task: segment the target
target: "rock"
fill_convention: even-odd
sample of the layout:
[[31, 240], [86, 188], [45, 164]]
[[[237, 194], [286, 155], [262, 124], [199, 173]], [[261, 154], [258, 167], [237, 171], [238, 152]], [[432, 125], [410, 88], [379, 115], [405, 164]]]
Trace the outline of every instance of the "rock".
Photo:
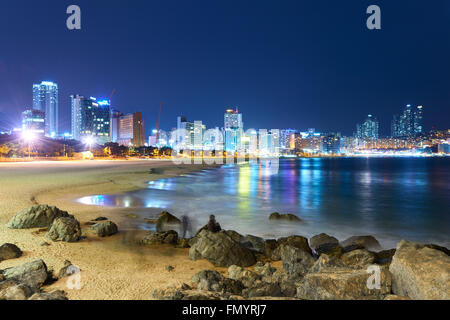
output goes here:
[[281, 259], [280, 250], [280, 246], [283, 245], [288, 245], [297, 248], [306, 252], [312, 255], [312, 251], [308, 243], [308, 239], [304, 237], [296, 235], [291, 236], [278, 239], [277, 242], [278, 245], [276, 249], [272, 251], [272, 256], [271, 258], [276, 261]]
[[75, 218], [71, 217], [63, 217], [59, 218], [56, 218], [53, 223], [49, 231], [47, 232], [46, 237], [54, 241], [74, 242], [78, 241], [81, 237], [81, 229], [80, 224]]
[[196, 286], [198, 290], [202, 290], [240, 295], [244, 286], [240, 281], [226, 278], [216, 271], [212, 270], [203, 270], [194, 275], [191, 279], [191, 282]]
[[99, 222], [92, 226], [94, 233], [100, 237], [110, 236], [115, 234], [118, 232], [118, 228], [116, 224], [115, 223], [110, 221], [105, 221], [107, 222]]
[[344, 253], [344, 249], [340, 246], [337, 238], [328, 235], [322, 232], [321, 234], [313, 236], [309, 241], [310, 246], [317, 257], [324, 253], [330, 255], [334, 256], [339, 257]]
[[274, 251], [278, 247], [278, 243], [277, 240], [273, 239], [266, 239], [264, 243], [264, 252], [265, 256], [271, 258]]
[[156, 225], [156, 231], [161, 232], [179, 228], [181, 222], [179, 219], [168, 212], [167, 211], [163, 211], [159, 216]]
[[256, 262], [255, 257], [251, 251], [232, 239], [227, 233], [223, 231], [216, 233], [210, 232], [207, 230], [202, 230], [198, 236], [193, 246], [190, 247], [189, 255], [192, 260], [195, 260], [203, 258], [208, 260], [216, 266], [223, 267], [228, 267], [234, 264], [240, 266], [245, 267], [253, 265]]
[[264, 245], [265, 241], [263, 238], [251, 235], [246, 235], [241, 241], [242, 245], [247, 248], [251, 250], [255, 251], [259, 253], [264, 253]]
[[295, 297], [296, 293], [296, 282], [299, 280], [296, 277], [289, 275], [287, 271], [283, 269], [279, 269], [274, 272], [271, 276], [264, 276], [262, 279], [263, 281], [278, 284], [281, 290], [281, 292], [282, 296], [287, 297]]
[[98, 217], [92, 220], [93, 221], [105, 221], [109, 219], [105, 217], [104, 217]]
[[297, 248], [289, 245], [282, 245], [278, 248], [280, 248], [280, 254], [283, 264], [283, 268], [287, 271], [289, 275], [296, 277], [300, 277], [306, 274], [312, 266], [313, 266], [315, 262], [312, 256], [308, 253], [303, 250]]
[[228, 269], [229, 278], [235, 280], [239, 281], [246, 287], [248, 287], [253, 286], [251, 285], [262, 278], [256, 273], [249, 270], [244, 269], [241, 267], [235, 265], [231, 265]]
[[70, 215], [65, 211], [60, 210], [54, 206], [42, 205], [36, 205], [19, 212], [8, 222], [8, 227], [12, 229], [18, 229], [37, 228], [50, 227], [55, 219], [61, 217], [69, 217]]
[[376, 258], [375, 255], [367, 250], [363, 249], [360, 249], [352, 251], [342, 254], [341, 259], [344, 263], [353, 268], [360, 269], [364, 268], [371, 264], [373, 264]]
[[255, 282], [248, 288], [242, 291], [242, 295], [248, 298], [261, 297], [280, 297], [283, 295], [282, 294], [280, 286], [276, 283], [270, 283], [259, 280]]
[[314, 264], [309, 271], [309, 272], [314, 273], [325, 271], [330, 271], [334, 269], [338, 269], [347, 268], [349, 267], [341, 260], [334, 256], [329, 255], [325, 254], [322, 254]]
[[169, 265], [167, 267], [166, 265], [166, 270], [169, 272], [173, 271], [175, 268], [173, 266]]
[[397, 245], [397, 249], [390, 265], [389, 269], [392, 274], [393, 290], [394, 295], [406, 296], [414, 300], [450, 300], [450, 257], [443, 252], [415, 243], [403, 240]]
[[450, 256], [450, 250], [445, 247], [433, 244], [426, 244], [425, 247], [426, 247], [437, 250], [444, 252], [445, 254]]
[[46, 282], [47, 278], [48, 278], [47, 267], [43, 260], [37, 260], [21, 265], [3, 270], [3, 275], [7, 281], [11, 279], [16, 280], [28, 286], [32, 291], [38, 291], [42, 285]]
[[6, 243], [0, 246], [0, 262], [4, 260], [12, 259], [20, 257], [22, 255], [22, 251], [15, 245], [10, 243]]
[[62, 267], [58, 273], [58, 274], [57, 278], [59, 279], [70, 276], [71, 275], [77, 273], [81, 271], [78, 267], [72, 264], [69, 260], [66, 260], [65, 259], [63, 269]]
[[239, 242], [239, 243], [243, 241], [244, 237], [244, 236], [233, 230], [225, 230], [224, 232], [231, 237], [234, 241]]
[[275, 212], [271, 214], [270, 213], [269, 220], [278, 220], [294, 222], [301, 222], [301, 219], [296, 216], [292, 214], [281, 214], [277, 212]]
[[230, 297], [230, 295], [225, 295], [221, 293], [201, 290], [184, 290], [180, 288], [170, 287], [166, 288], [160, 289], [155, 289], [153, 293], [153, 298], [160, 300], [223, 300]]
[[391, 262], [394, 255], [396, 251], [396, 249], [391, 249], [387, 250], [384, 250], [374, 253], [376, 258], [375, 261], [376, 264], [383, 265], [389, 265]]
[[386, 300], [411, 300], [407, 297], [401, 296], [389, 294], [390, 295], [388, 295], [383, 299]]
[[255, 266], [254, 267], [255, 271], [261, 275], [261, 276], [265, 276], [268, 277], [272, 276], [276, 269], [271, 266], [270, 263], [257, 262]]
[[[379, 251], [382, 249], [380, 244], [375, 237], [368, 235], [366, 236], [354, 236], [349, 238], [345, 240], [341, 243], [341, 246], [345, 248], [347, 247], [354, 246], [358, 248], [363, 248], [372, 251]], [[345, 251], [348, 251], [348, 247], [347, 250]]]
[[33, 294], [33, 290], [26, 285], [17, 281], [18, 280], [6, 280], [8, 281], [1, 282], [0, 285], [0, 301], [3, 300], [25, 300]]
[[176, 245], [178, 242], [178, 234], [176, 231], [170, 230], [169, 231], [163, 232], [151, 232], [142, 239], [141, 242], [143, 244], [151, 244], [149, 245], [158, 244], [167, 244]]
[[178, 238], [176, 246], [178, 248], [190, 248], [189, 241], [191, 239], [182, 238]]
[[389, 271], [385, 268], [380, 268], [380, 289], [369, 289], [367, 283], [371, 275], [364, 270], [355, 270], [347, 268], [330, 270], [314, 273], [309, 273], [298, 283], [297, 290], [297, 298], [311, 300], [350, 300], [373, 299], [382, 299], [387, 294], [391, 293], [391, 279]]
[[42, 292], [33, 294], [28, 300], [62, 300], [68, 300], [64, 291], [60, 290], [56, 290], [48, 293]]
[[309, 243], [310, 247], [314, 250], [316, 251], [316, 249], [317, 249], [324, 245], [333, 244], [339, 244], [339, 242], [337, 238], [330, 236], [324, 233], [321, 233], [310, 238]]

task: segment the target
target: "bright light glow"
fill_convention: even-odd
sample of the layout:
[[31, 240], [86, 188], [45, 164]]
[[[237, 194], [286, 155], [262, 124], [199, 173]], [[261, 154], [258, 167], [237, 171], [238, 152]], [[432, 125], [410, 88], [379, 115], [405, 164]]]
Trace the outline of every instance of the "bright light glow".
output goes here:
[[90, 136], [86, 136], [83, 140], [83, 143], [90, 146], [94, 144], [95, 142], [95, 141], [94, 137]]
[[36, 136], [35, 135], [32, 131], [27, 130], [22, 132], [22, 137], [25, 141], [29, 142], [33, 142], [31, 141], [35, 140]]

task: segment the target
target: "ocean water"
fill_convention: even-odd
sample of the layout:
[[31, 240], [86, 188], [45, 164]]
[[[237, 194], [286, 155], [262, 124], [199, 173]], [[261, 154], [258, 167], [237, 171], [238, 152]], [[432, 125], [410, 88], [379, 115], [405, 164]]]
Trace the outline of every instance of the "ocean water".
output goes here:
[[[322, 232], [332, 235], [341, 240], [354, 235], [374, 235], [386, 249], [394, 247], [399, 240], [404, 239], [426, 243], [435, 243], [450, 247], [450, 158], [318, 158], [280, 159], [278, 172], [272, 173], [263, 163], [228, 165], [218, 168], [150, 182], [147, 189], [116, 195], [95, 195], [78, 199], [85, 204], [131, 208], [164, 209], [178, 216], [187, 215], [197, 227], [206, 223], [210, 214], [214, 214], [224, 229], [233, 229], [242, 234], [251, 234], [268, 238], [273, 238], [295, 234], [309, 237]], [[295, 214], [302, 219], [302, 223], [276, 222], [267, 220], [273, 211]], [[136, 213], [143, 214], [141, 209]]]

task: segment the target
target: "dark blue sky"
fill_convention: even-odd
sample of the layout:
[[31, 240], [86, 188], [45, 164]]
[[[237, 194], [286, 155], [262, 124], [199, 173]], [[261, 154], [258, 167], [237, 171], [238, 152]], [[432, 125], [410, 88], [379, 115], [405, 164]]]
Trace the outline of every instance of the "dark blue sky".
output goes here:
[[[369, 112], [379, 118], [382, 134], [389, 134], [391, 117], [407, 103], [424, 105], [425, 129], [450, 127], [450, 1], [446, 0], [383, 0], [273, 1], [227, 0], [190, 1], [114, 0], [27, 0], [2, 0], [0, 4], [0, 128], [19, 120], [20, 112], [32, 103], [32, 83], [51, 79], [59, 84], [61, 123], [68, 131], [70, 126], [70, 94], [79, 93], [87, 96], [108, 97], [112, 90], [117, 89], [112, 104], [124, 112], [144, 111], [148, 133], [155, 125], [160, 101], [164, 104], [160, 127], [167, 129], [175, 126], [177, 114], [185, 114], [190, 120], [202, 120], [209, 126], [222, 126], [225, 105], [238, 105], [243, 113], [246, 128], [316, 128], [322, 131], [339, 131], [350, 135], [356, 126]], [[72, 4], [80, 5], [82, 12], [82, 31], [69, 31], [66, 27], [66, 7]], [[382, 13], [382, 31], [369, 31], [366, 27], [366, 8], [372, 4], [380, 5]]]

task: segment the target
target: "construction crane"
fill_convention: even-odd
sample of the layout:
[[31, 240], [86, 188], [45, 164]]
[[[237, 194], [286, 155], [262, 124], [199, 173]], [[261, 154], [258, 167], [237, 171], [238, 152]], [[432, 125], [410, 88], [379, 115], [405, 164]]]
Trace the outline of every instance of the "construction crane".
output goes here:
[[156, 125], [156, 142], [158, 145], [159, 141], [159, 132], [160, 118], [162, 110], [162, 102], [160, 102], [160, 106], [158, 115], [158, 119]]
[[109, 97], [109, 100], [111, 104], [111, 99], [114, 95], [116, 91], [116, 89], [113, 89]]

